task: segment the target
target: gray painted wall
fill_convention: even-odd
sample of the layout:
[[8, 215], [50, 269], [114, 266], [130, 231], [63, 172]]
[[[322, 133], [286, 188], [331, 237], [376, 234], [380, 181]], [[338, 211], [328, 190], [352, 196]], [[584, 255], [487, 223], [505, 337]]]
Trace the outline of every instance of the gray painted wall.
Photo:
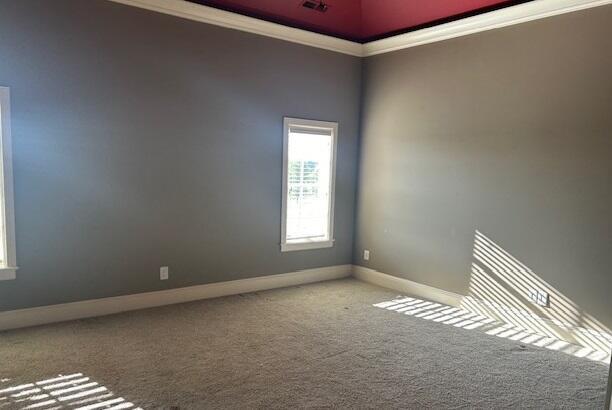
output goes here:
[[[612, 134], [612, 5], [368, 58], [365, 62], [361, 159], [354, 263], [460, 294], [470, 294], [475, 230], [481, 232], [532, 271], [533, 279], [546, 281], [556, 289], [551, 301], [552, 309], [566, 308], [578, 324], [595, 318], [612, 328]], [[363, 248], [371, 249], [371, 261], [365, 262], [361, 257]], [[513, 289], [513, 295], [525, 302], [525, 294]]]
[[[186, 20], [100, 0], [0, 1], [0, 85], [11, 87], [12, 99], [17, 256], [20, 268], [16, 281], [0, 282], [0, 310], [6, 310], [288, 272], [308, 268], [351, 263], [357, 162], [361, 63], [358, 58]], [[286, 253], [279, 253], [281, 201], [282, 118], [286, 115], [339, 122], [335, 221], [336, 245], [331, 249]], [[159, 266], [170, 265], [170, 281], [159, 282]]]

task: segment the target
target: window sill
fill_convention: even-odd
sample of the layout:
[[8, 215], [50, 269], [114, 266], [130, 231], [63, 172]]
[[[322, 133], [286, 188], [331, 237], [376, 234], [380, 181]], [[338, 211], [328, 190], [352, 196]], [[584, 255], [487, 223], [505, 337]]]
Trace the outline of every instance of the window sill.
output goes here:
[[7, 280], [15, 280], [16, 278], [16, 272], [18, 268], [14, 267], [7, 267], [5, 268], [0, 268], [0, 281]]
[[305, 250], [319, 249], [324, 248], [329, 248], [334, 246], [334, 240], [326, 240], [324, 241], [313, 241], [293, 242], [285, 243], [281, 244], [281, 252], [285, 252]]

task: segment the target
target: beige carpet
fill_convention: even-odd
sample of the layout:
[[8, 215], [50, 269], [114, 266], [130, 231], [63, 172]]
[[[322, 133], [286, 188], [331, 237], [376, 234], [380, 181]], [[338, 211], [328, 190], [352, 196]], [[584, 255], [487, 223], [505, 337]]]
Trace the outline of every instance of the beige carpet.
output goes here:
[[477, 330], [470, 330], [373, 307], [398, 295], [394, 292], [348, 279], [343, 280], [196, 302], [66, 323], [0, 333], [0, 409], [49, 409], [64, 408], [105, 409], [140, 408], [193, 409], [226, 408], [403, 408], [452, 409], [465, 408], [602, 409], [608, 370], [603, 364], [485, 334]]

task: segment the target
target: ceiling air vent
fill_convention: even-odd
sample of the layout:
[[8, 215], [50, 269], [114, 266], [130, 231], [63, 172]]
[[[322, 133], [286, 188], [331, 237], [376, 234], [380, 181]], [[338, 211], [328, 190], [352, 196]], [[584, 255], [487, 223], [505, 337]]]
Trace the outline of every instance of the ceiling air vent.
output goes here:
[[307, 0], [302, 3], [303, 7], [307, 8], [321, 12], [326, 12], [328, 8], [327, 4], [320, 0], [319, 1], [313, 0]]

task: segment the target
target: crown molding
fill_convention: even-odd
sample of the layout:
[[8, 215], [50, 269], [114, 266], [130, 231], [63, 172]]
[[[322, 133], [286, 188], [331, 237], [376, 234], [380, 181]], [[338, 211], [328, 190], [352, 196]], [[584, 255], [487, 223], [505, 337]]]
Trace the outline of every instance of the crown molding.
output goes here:
[[261, 35], [359, 57], [366, 57], [446, 40], [485, 31], [590, 8], [612, 4], [612, 0], [536, 0], [428, 28], [362, 44], [265, 21], [218, 9], [181, 0], [108, 0], [110, 1], [196, 21]]
[[441, 41], [485, 31], [526, 22], [612, 3], [612, 0], [536, 0], [529, 2], [509, 7], [451, 22], [367, 43], [363, 45], [362, 56], [366, 57]]
[[222, 10], [181, 0], [109, 0], [113, 2], [140, 8], [191, 20], [266, 36], [305, 45], [360, 57], [362, 56], [362, 44], [329, 36], [253, 18]]

